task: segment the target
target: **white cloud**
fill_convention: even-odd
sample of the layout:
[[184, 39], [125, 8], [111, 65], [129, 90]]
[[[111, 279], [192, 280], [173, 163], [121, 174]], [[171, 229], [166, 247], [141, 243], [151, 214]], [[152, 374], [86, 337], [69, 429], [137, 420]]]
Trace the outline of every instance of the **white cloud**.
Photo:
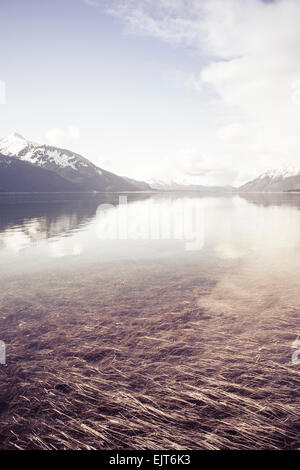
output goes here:
[[80, 136], [79, 129], [73, 126], [69, 126], [65, 129], [57, 128], [53, 128], [46, 131], [45, 136], [46, 140], [50, 145], [67, 148], [71, 147], [78, 140]]
[[[185, 87], [193, 89], [204, 98], [211, 100], [211, 108], [215, 114], [215, 120], [203, 144], [204, 148], [198, 148], [198, 154], [204, 152], [210, 156], [210, 162], [219, 160], [221, 155], [230, 156], [235, 170], [239, 175], [235, 182], [240, 182], [279, 162], [296, 163], [300, 155], [300, 53], [300, 31], [299, 27], [300, 9], [300, 0], [277, 0], [270, 2], [259, 0], [185, 0], [130, 0], [124, 1], [112, 0], [106, 4], [107, 12], [119, 18], [126, 26], [126, 30], [134, 34], [154, 37], [173, 45], [193, 48], [201, 57], [202, 68], [199, 67], [199, 75], [182, 80]], [[220, 160], [219, 169], [225, 166]]]

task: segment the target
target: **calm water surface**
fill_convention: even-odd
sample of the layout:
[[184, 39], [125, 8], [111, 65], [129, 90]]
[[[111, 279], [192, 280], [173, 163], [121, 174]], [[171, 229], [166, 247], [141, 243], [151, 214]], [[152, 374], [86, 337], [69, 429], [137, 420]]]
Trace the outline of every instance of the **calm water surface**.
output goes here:
[[[220, 319], [238, 332], [244, 331], [248, 341], [254, 335], [264, 335], [256, 341], [272, 345], [281, 334], [286, 344], [280, 350], [285, 362], [290, 362], [290, 344], [300, 333], [299, 309], [300, 261], [300, 194], [238, 195], [218, 195], [193, 193], [161, 194], [128, 194], [127, 205], [124, 196], [91, 194], [87, 195], [0, 195], [0, 308], [3, 316], [16, 312], [42, 312], [63, 307], [70, 311], [88, 311], [94, 308], [119, 308], [120, 302], [126, 302], [126, 311], [143, 313], [149, 302], [155, 310], [170, 311], [183, 309], [188, 305], [205, 313], [205, 318], [211, 319], [210, 336]], [[271, 338], [266, 340], [268, 330]], [[274, 321], [277, 326], [273, 332]]]
[[257, 276], [268, 275], [296, 278], [300, 273], [300, 195], [277, 195], [218, 196], [187, 193], [181, 194], [130, 195], [125, 201], [123, 194], [120, 206], [119, 195], [0, 195], [0, 261], [2, 278], [13, 274], [71, 266], [78, 267], [82, 264], [132, 260], [142, 262], [147, 259], [171, 259], [200, 261], [205, 258], [216, 264], [224, 261], [256, 271]]

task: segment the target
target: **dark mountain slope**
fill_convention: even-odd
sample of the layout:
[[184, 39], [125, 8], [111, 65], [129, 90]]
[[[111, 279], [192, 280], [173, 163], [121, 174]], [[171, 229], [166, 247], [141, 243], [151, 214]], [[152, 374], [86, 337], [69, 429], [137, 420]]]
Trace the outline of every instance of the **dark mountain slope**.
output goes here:
[[79, 185], [68, 181], [56, 173], [49, 171], [13, 157], [8, 157], [0, 154], [0, 192], [74, 192], [81, 191], [84, 189]]

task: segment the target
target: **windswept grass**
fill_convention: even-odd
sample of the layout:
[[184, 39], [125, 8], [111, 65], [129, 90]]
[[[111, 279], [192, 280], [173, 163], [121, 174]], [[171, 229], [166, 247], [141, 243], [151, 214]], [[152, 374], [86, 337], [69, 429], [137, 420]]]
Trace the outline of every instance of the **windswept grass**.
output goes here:
[[296, 307], [282, 313], [278, 307], [264, 307], [265, 311], [238, 312], [228, 308], [203, 308], [205, 304], [214, 305], [215, 282], [206, 275], [198, 273], [199, 268], [168, 266], [164, 268], [152, 265], [143, 268], [134, 265], [122, 268], [105, 267], [105, 272], [86, 272], [64, 275], [64, 282], [54, 274], [46, 279], [36, 277], [28, 281], [7, 284], [1, 299], [1, 338], [7, 342], [8, 365], [0, 368], [0, 448], [5, 449], [300, 449], [300, 369], [290, 362], [290, 344], [294, 339], [299, 313]]

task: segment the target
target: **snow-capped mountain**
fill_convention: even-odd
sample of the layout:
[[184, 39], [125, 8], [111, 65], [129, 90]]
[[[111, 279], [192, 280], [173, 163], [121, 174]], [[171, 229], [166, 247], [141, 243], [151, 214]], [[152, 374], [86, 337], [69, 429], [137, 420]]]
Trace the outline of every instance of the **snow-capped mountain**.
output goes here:
[[261, 178], [266, 177], [270, 177], [271, 179], [286, 178], [299, 175], [300, 173], [300, 167], [292, 166], [286, 166], [288, 167], [274, 168], [272, 169], [267, 171], [260, 176]]
[[283, 167], [272, 169], [265, 172], [253, 180], [248, 182], [239, 188], [239, 191], [252, 192], [270, 192], [299, 191], [300, 189], [300, 168], [293, 166], [283, 166]]
[[48, 145], [40, 145], [27, 140], [19, 134], [14, 133], [5, 138], [0, 140], [0, 154], [10, 157], [14, 157], [49, 171], [56, 173], [68, 181], [76, 184], [82, 190], [88, 191], [92, 190], [101, 191], [132, 191], [142, 189], [140, 183], [117, 176], [100, 168], [82, 156], [71, 151]]
[[175, 180], [171, 180], [167, 181], [151, 179], [148, 182], [150, 186], [154, 189], [164, 191], [180, 191], [184, 190], [189, 191], [205, 191], [203, 192], [211, 191], [215, 192], [220, 191], [232, 191], [232, 188], [227, 186], [208, 186], [196, 184], [191, 184], [183, 183], [179, 181]]
[[76, 192], [82, 190], [75, 184], [56, 173], [11, 156], [5, 156], [0, 154], [0, 192]]

